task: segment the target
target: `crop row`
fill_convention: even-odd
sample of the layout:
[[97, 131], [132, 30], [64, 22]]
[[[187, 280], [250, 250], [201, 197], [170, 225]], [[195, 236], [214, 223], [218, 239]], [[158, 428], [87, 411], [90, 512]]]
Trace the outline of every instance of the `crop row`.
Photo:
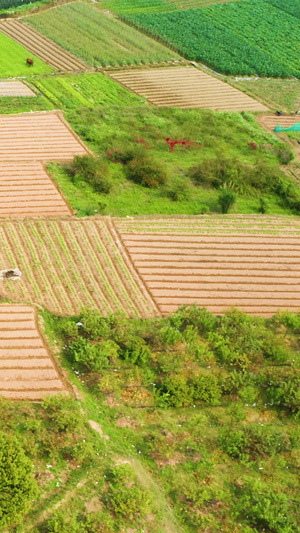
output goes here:
[[66, 49], [92, 66], [125, 65], [136, 63], [160, 62], [172, 59], [178, 55], [169, 50], [159, 43], [153, 41], [148, 37], [135, 30], [128, 31], [128, 26], [118, 19], [106, 15], [96, 8], [85, 3], [75, 2], [56, 8], [26, 19], [28, 23]]
[[125, 20], [169, 45], [188, 59], [201, 61], [222, 72], [235, 75], [254, 75], [280, 77], [300, 76], [300, 67], [299, 63], [300, 49], [299, 38], [300, 24], [295, 18], [271, 5], [263, 0], [246, 0], [242, 2], [233, 2], [207, 7], [202, 9], [168, 13], [126, 15]]
[[39, 0], [0, 0], [0, 10], [4, 10], [17, 7], [22, 5], [32, 3], [37, 1]]
[[266, 0], [266, 2], [267, 2], [275, 7], [292, 15], [300, 19], [300, 0], [283, 0], [285, 1], [279, 0]]
[[16, 222], [1, 222], [0, 227], [0, 238], [1, 242], [0, 261], [3, 268], [19, 268], [23, 274], [19, 282], [8, 281], [1, 284], [1, 296], [18, 301], [37, 303], [56, 313], [63, 314], [78, 314], [83, 306], [100, 309], [104, 314], [121, 308], [131, 315], [141, 314], [142, 316], [154, 314], [150, 298], [145, 295], [137, 282], [136, 275], [124, 260], [105, 223], [101, 220], [29, 220], [20, 224]]

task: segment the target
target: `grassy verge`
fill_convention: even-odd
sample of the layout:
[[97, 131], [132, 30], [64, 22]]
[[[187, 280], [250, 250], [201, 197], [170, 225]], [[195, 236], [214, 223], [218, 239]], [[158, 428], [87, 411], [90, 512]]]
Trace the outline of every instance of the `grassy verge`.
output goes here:
[[293, 112], [300, 108], [300, 80], [268, 79], [251, 79], [253, 80], [241, 81], [230, 81], [235, 87], [255, 98], [256, 98], [275, 110], [281, 110], [285, 112]]
[[[53, 71], [53, 69], [42, 61], [34, 56], [22, 46], [1, 32], [0, 33], [0, 47], [1, 51], [0, 58], [0, 79], [25, 76], [44, 73], [49, 73]], [[34, 59], [34, 66], [29, 66], [25, 63], [28, 57]]]

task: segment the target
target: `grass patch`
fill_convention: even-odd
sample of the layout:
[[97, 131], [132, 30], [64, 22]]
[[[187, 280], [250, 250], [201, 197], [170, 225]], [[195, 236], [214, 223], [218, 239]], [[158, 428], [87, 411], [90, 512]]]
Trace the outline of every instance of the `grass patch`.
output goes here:
[[76, 109], [81, 107], [116, 106], [133, 106], [141, 104], [141, 98], [124, 88], [120, 84], [100, 73], [95, 74], [86, 74], [74, 76], [63, 76], [47, 77], [31, 80], [36, 88], [52, 102], [56, 107], [68, 109]]
[[23, 113], [32, 111], [36, 111], [49, 110], [53, 109], [53, 105], [45, 98], [41, 96], [35, 97], [0, 97], [0, 113], [4, 114], [15, 113]]
[[161, 62], [178, 58], [178, 55], [150, 38], [133, 29], [129, 30], [128, 26], [119, 20], [103, 13], [93, 6], [80, 2], [70, 3], [26, 19], [28, 23], [92, 66], [125, 65]]
[[240, 90], [261, 101], [269, 107], [273, 108], [275, 110], [281, 110], [287, 112], [293, 112], [296, 110], [300, 110], [300, 80], [265, 79], [251, 79], [253, 80], [239, 81], [230, 80], [230, 83]]
[[[34, 55], [12, 39], [1, 32], [0, 33], [0, 48], [1, 52], [0, 57], [0, 79], [3, 78], [26, 76], [53, 72], [53, 69], [42, 61], [34, 56]], [[34, 59], [34, 66], [29, 66], [25, 63], [28, 57]]]
[[[117, 108], [106, 108], [95, 110], [86, 109], [68, 112], [67, 117], [75, 130], [96, 153], [108, 162], [112, 187], [108, 194], [97, 194], [92, 187], [83, 181], [72, 182], [65, 167], [57, 165], [51, 165], [51, 172], [73, 208], [80, 215], [92, 214], [96, 212], [120, 216], [150, 214], [199, 214], [203, 212], [218, 212], [218, 192], [214, 185], [198, 185], [190, 176], [190, 170], [196, 165], [215, 158], [217, 153], [230, 158], [235, 166], [237, 161], [252, 168], [259, 162], [267, 165], [270, 171], [280, 172], [279, 166], [278, 153], [285, 145], [274, 136], [267, 133], [257, 125], [252, 115], [235, 113], [215, 113], [211, 111], [193, 110], [138, 108], [124, 108], [121, 116]], [[156, 188], [146, 187], [133, 182], [127, 174], [125, 165], [117, 161], [120, 152], [135, 151], [139, 154], [139, 149], [163, 167], [167, 175], [167, 182]], [[239, 213], [252, 213], [259, 212], [261, 203], [256, 190], [248, 188], [239, 194], [233, 212]], [[271, 213], [278, 214], [292, 214], [291, 208], [283, 204], [280, 197], [275, 193], [261, 191]], [[187, 144], [176, 144], [172, 150], [170, 140], [178, 139]], [[249, 144], [254, 142], [257, 149], [255, 151]]]

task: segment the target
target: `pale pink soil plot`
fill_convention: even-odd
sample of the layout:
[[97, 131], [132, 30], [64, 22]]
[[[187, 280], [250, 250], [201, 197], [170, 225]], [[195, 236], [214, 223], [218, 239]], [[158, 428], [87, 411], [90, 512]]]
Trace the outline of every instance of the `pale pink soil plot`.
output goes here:
[[162, 106], [186, 108], [203, 108], [215, 110], [260, 111], [268, 111], [267, 107], [230, 85], [200, 70], [193, 67], [178, 67], [174, 68], [160, 68], [154, 69], [125, 71], [109, 73], [111, 77], [138, 94], [147, 98], [153, 105]]
[[258, 115], [257, 119], [260, 124], [269, 131], [274, 132], [274, 128], [277, 126], [282, 126], [280, 127], [288, 128], [292, 126], [297, 123], [300, 123], [300, 115], [287, 115], [277, 116], [274, 114], [266, 115]]
[[41, 400], [44, 396], [56, 394], [65, 390], [65, 386], [40, 334], [38, 329], [36, 312], [34, 308], [26, 305], [0, 304], [0, 395], [10, 399], [23, 400]]
[[53, 67], [54, 69], [62, 71], [78, 71], [85, 70], [89, 67], [82, 61], [36, 30], [19, 20], [13, 19], [7, 19], [0, 22], [0, 31], [1, 31], [19, 43], [35, 55]]
[[37, 162], [17, 162], [13, 163], [2, 162], [0, 166], [0, 217], [25, 217], [60, 215], [70, 215], [71, 212], [60, 193], [57, 189], [41, 163]]
[[300, 221], [292, 218], [289, 222], [288, 217], [266, 218], [266, 231], [263, 218], [231, 217], [226, 221], [226, 217], [180, 218], [171, 218], [151, 219], [143, 218], [126, 221], [122, 219], [115, 221], [117, 229], [134, 265], [162, 314], [166, 314], [176, 310], [180, 305], [196, 303], [218, 314], [234, 306], [252, 314], [271, 316], [279, 309], [287, 309], [297, 312], [300, 308]]
[[80, 139], [75, 134], [59, 112], [50, 112], [45, 113], [40, 113], [12, 115], [0, 115], [0, 163], [4, 161], [31, 161], [43, 161], [43, 162], [72, 160], [75, 155], [83, 155], [89, 152]]
[[0, 97], [36, 97], [36, 95], [27, 85], [20, 81], [0, 81]]

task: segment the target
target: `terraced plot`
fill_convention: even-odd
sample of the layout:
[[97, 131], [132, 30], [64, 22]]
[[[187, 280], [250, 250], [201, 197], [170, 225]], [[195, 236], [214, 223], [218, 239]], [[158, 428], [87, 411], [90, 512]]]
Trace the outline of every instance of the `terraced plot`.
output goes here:
[[0, 217], [13, 217], [36, 216], [63, 215], [71, 215], [70, 210], [41, 163], [37, 162], [22, 163], [8, 163], [2, 162], [0, 168]]
[[19, 81], [0, 81], [0, 97], [36, 97], [36, 94], [25, 84]]
[[76, 137], [69, 126], [63, 118], [61, 114], [55, 113], [42, 113], [15, 115], [0, 115], [0, 162], [5, 161], [31, 161], [62, 161], [71, 160], [76, 155], [82, 155], [88, 153], [88, 149], [83, 144], [78, 137]]
[[196, 303], [218, 314], [233, 306], [250, 313], [265, 316], [271, 316], [280, 308], [295, 311], [300, 310], [300, 219], [252, 217], [206, 217], [196, 218], [183, 217], [179, 218], [135, 219], [131, 221], [117, 220], [116, 225], [124, 245], [127, 249], [134, 265], [163, 315], [176, 310], [180, 305]]
[[0, 395], [10, 399], [23, 400], [41, 400], [44, 396], [56, 394], [65, 390], [65, 386], [38, 330], [36, 311], [33, 307], [21, 305], [0, 304]]
[[57, 70], [64, 71], [80, 71], [85, 70], [88, 68], [85, 63], [65, 50], [57, 44], [28, 25], [16, 19], [5, 19], [0, 24], [0, 30], [7, 35], [25, 47], [31, 52]]
[[0, 295], [16, 302], [30, 302], [39, 304], [58, 314], [78, 314], [84, 306], [100, 309], [104, 315], [118, 309], [123, 309], [130, 315], [151, 316], [157, 313], [156, 308], [127, 257], [125, 252], [109, 223], [103, 219], [50, 219], [15, 221], [0, 221], [0, 265], [3, 270], [18, 268], [22, 273], [21, 279], [17, 281], [8, 280], [0, 281]]
[[271, 115], [258, 115], [257, 119], [260, 125], [261, 125], [270, 132], [274, 132], [274, 128], [277, 126], [288, 128], [292, 126], [296, 123], [300, 123], [300, 115], [286, 115], [278, 116], [269, 114]]
[[145, 97], [153, 104], [159, 106], [190, 108], [204, 108], [216, 110], [259, 111], [264, 111], [268, 110], [264, 105], [226, 83], [207, 74], [195, 68], [189, 67], [180, 67], [175, 68], [140, 70], [135, 70], [110, 73], [111, 77], [138, 94]]

